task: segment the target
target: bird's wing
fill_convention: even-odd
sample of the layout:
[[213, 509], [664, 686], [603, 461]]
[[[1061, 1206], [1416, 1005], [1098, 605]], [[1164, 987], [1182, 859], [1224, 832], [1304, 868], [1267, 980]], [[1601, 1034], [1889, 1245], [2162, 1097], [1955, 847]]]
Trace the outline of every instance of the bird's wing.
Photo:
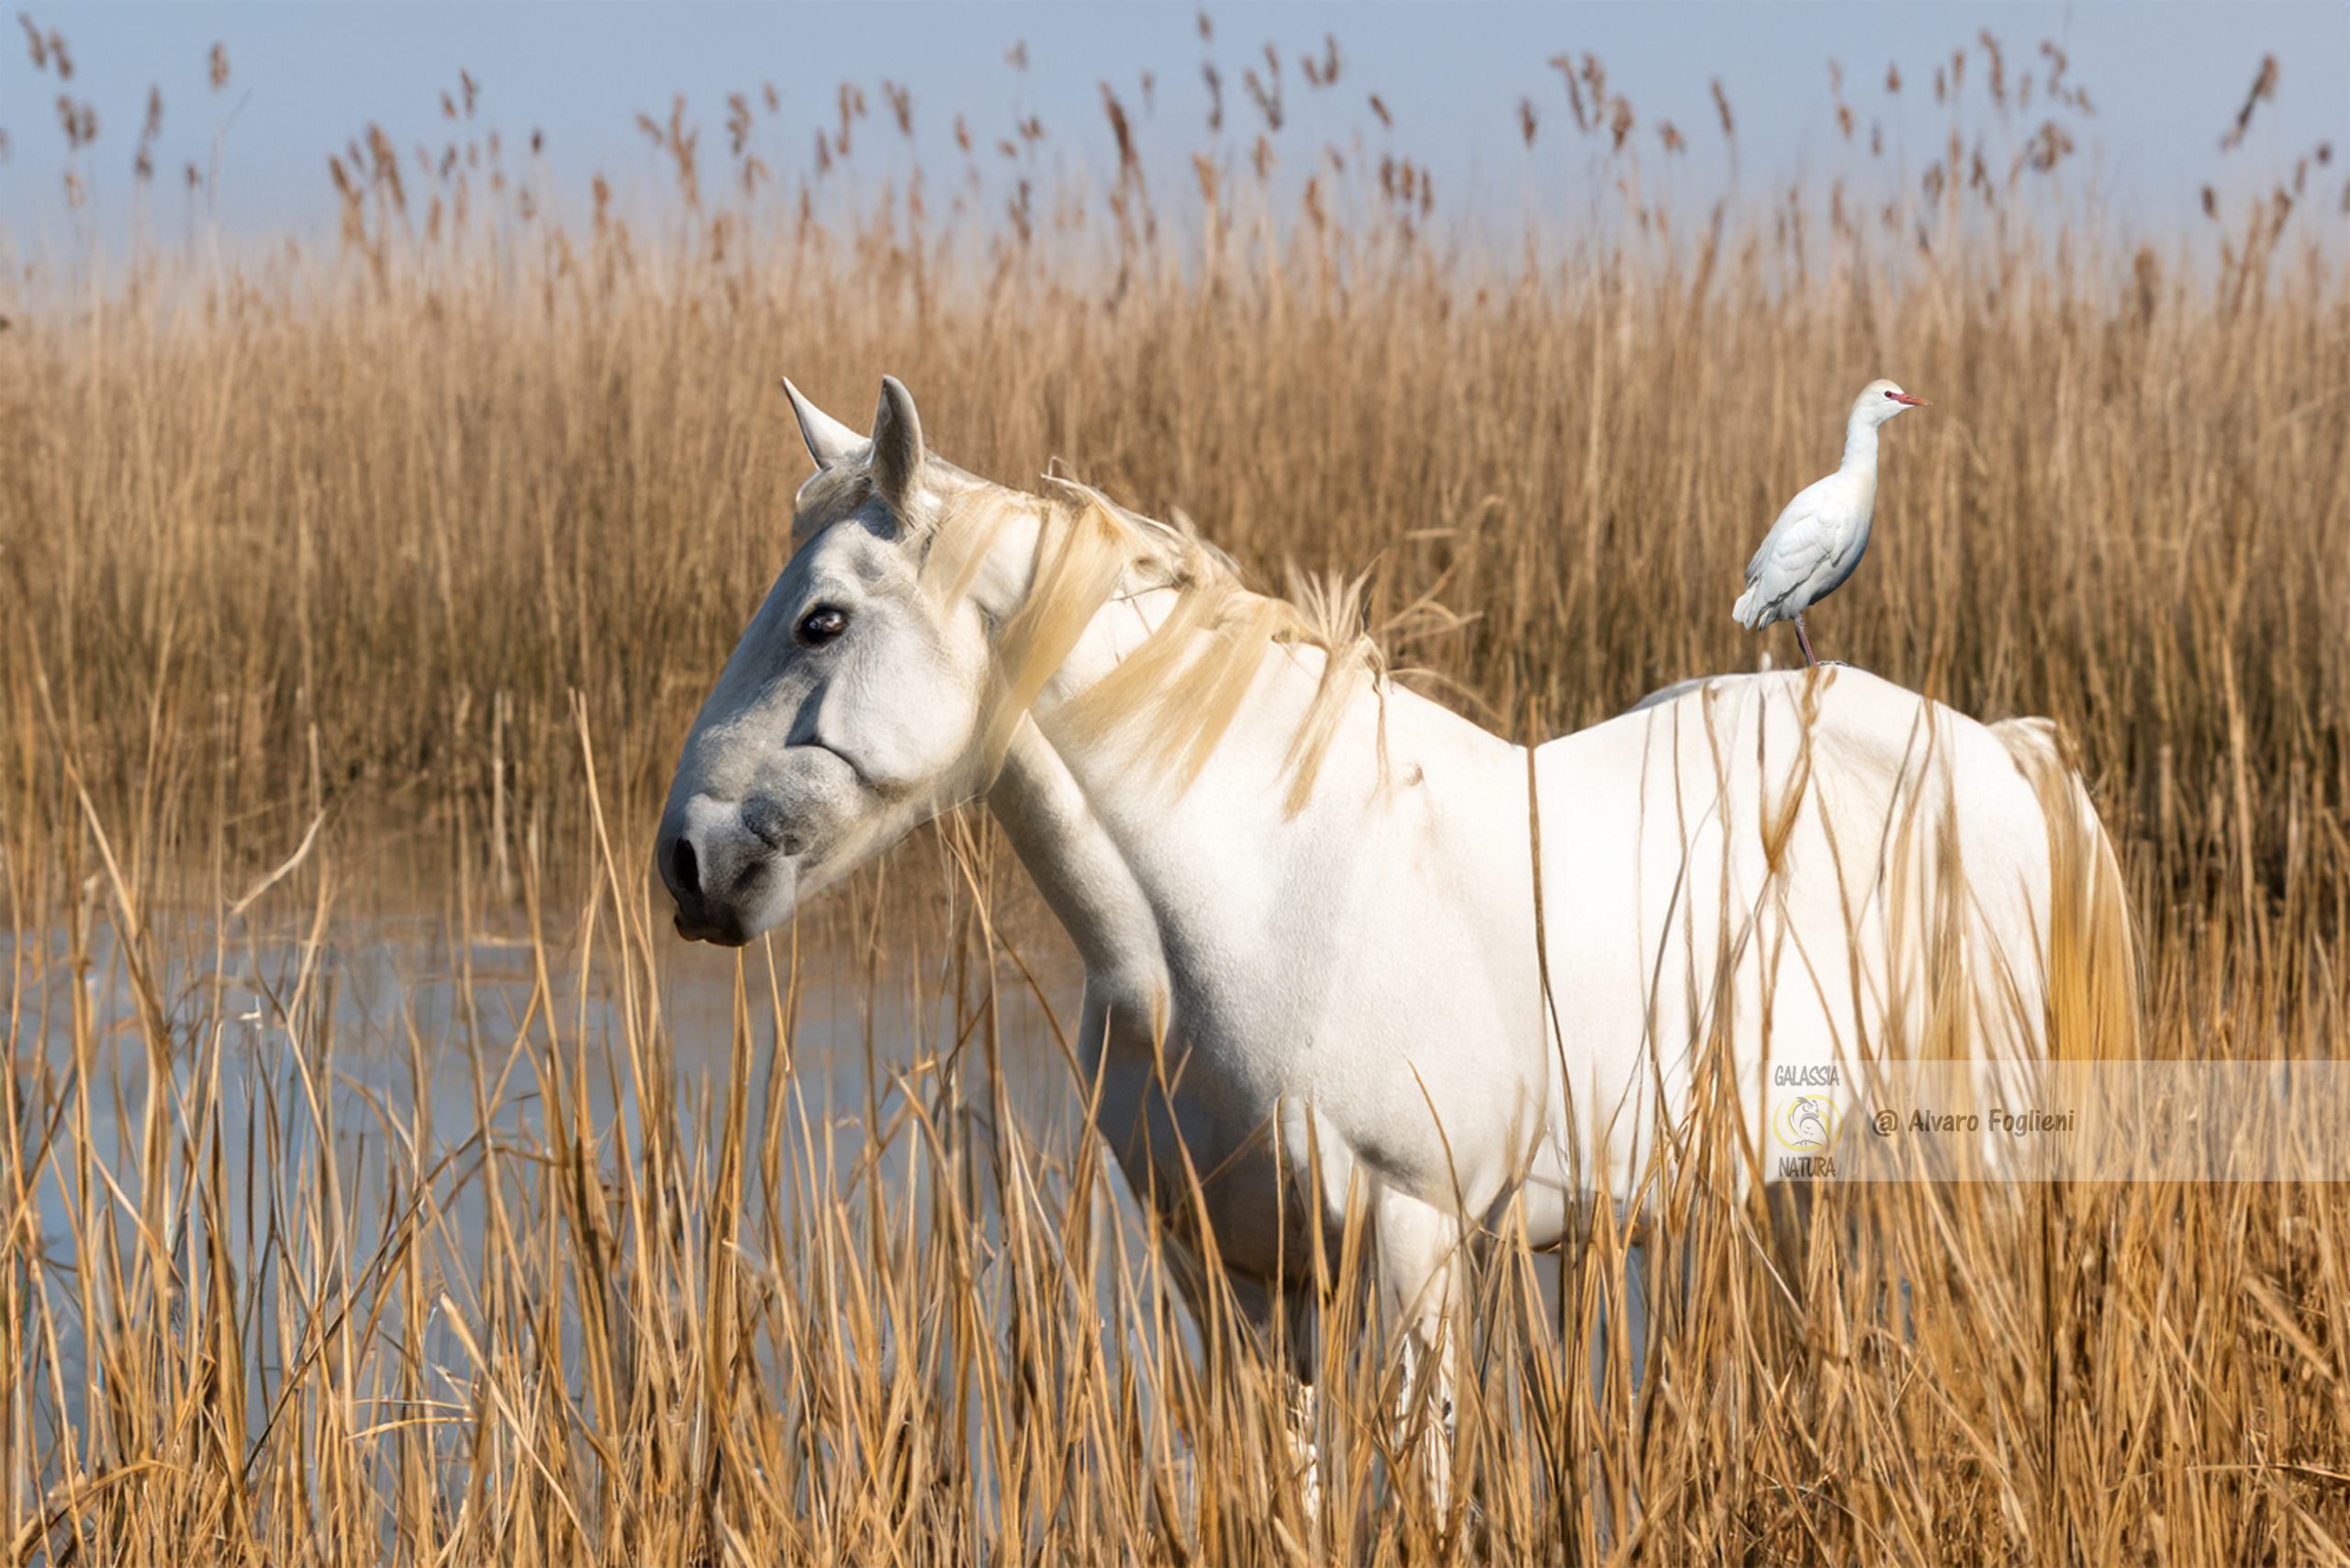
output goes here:
[[1749, 587], [1766, 586], [1766, 599], [1796, 584], [1834, 552], [1836, 532], [1830, 523], [1824, 480], [1801, 491], [1782, 512], [1747, 567], [1746, 579]]

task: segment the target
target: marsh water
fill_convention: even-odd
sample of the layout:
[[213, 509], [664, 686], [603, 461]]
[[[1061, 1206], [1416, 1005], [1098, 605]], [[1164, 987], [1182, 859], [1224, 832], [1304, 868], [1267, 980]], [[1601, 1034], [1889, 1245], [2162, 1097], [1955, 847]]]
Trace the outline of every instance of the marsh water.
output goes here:
[[[196, 1280], [222, 1263], [250, 1289], [248, 1420], [258, 1434], [329, 1307], [361, 1318], [395, 1361], [411, 1298], [386, 1280], [420, 1261], [438, 1298], [418, 1342], [434, 1367], [462, 1368], [470, 1353], [447, 1317], [477, 1310], [465, 1294], [491, 1273], [492, 1221], [551, 1224], [558, 1202], [544, 1177], [558, 1123], [608, 1186], [658, 1141], [690, 1192], [714, 1192], [740, 1066], [741, 1147], [777, 1148], [783, 1182], [745, 1195], [768, 1216], [733, 1242], [752, 1263], [808, 1238], [811, 1214], [845, 1199], [874, 1197], [912, 1235], [929, 1223], [937, 1196], [936, 1148], [912, 1127], [949, 1114], [985, 1149], [1005, 1114], [1042, 1170], [1067, 1171], [1084, 1132], [1083, 1097], [1065, 1041], [1078, 1009], [1077, 976], [999, 964], [993, 980], [842, 942], [795, 953], [787, 943], [732, 955], [655, 936], [651, 984], [588, 934], [531, 940], [523, 928], [454, 935], [443, 914], [392, 912], [262, 935], [212, 919], [152, 919], [136, 963], [106, 920], [0, 939], [0, 971], [13, 974], [15, 1108], [49, 1268], [30, 1292], [55, 1371], [32, 1394], [37, 1418], [82, 1426], [113, 1374], [88, 1365], [84, 1323], [116, 1296], [196, 1311]], [[1138, 1271], [1147, 1228], [1123, 1178], [1100, 1182], [1125, 1271]], [[972, 1187], [982, 1252], [995, 1246], [1002, 1217], [984, 1182]], [[1539, 1271], [1556, 1322], [1558, 1271], [1548, 1260]], [[1605, 1324], [1591, 1347], [1594, 1383], [1604, 1376]], [[138, 1288], [159, 1263], [176, 1286]], [[99, 1282], [82, 1275], [110, 1257], [118, 1271]], [[1129, 1351], [1104, 1322], [1105, 1356]], [[577, 1377], [577, 1347], [565, 1345], [566, 1378]]]

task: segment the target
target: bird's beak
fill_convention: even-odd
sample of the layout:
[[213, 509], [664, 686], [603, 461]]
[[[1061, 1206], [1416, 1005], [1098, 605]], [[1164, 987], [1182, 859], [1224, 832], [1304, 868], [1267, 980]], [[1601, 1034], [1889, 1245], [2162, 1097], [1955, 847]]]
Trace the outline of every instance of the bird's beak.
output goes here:
[[1905, 393], [1892, 393], [1892, 399], [1898, 404], [1912, 407], [1924, 407], [1930, 406], [1926, 400]]

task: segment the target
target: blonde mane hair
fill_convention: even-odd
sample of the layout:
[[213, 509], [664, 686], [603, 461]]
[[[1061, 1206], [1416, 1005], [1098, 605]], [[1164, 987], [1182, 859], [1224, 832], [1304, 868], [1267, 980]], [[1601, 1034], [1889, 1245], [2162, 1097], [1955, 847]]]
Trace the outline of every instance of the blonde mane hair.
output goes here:
[[1143, 643], [1056, 715], [1055, 728], [1080, 745], [1120, 745], [1129, 767], [1181, 792], [1194, 783], [1235, 721], [1263, 661], [1280, 649], [1311, 648], [1324, 655], [1318, 683], [1283, 757], [1284, 810], [1293, 817], [1307, 802], [1358, 682], [1381, 698], [1381, 763], [1384, 777], [1384, 657], [1364, 625], [1367, 577], [1291, 576], [1288, 598], [1251, 590], [1231, 559], [1204, 540], [1181, 512], [1168, 523], [1128, 511], [1087, 485], [1052, 476], [1055, 494], [1035, 497], [976, 480], [944, 496], [927, 529], [921, 582], [944, 603], [967, 594], [1009, 523], [1032, 512], [1041, 518], [1030, 591], [996, 636], [992, 689], [980, 728], [979, 762], [989, 778], [999, 768], [1018, 723], [1100, 611], [1115, 599], [1165, 588], [1177, 595], [1169, 611]]

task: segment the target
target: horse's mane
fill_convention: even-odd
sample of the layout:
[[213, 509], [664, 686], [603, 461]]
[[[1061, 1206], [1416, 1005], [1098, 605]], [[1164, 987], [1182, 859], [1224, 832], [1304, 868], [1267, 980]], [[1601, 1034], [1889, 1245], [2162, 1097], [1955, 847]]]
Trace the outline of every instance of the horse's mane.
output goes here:
[[1054, 728], [1078, 744], [1124, 745], [1129, 766], [1181, 791], [1194, 782], [1237, 718], [1262, 661], [1280, 648], [1312, 648], [1324, 655], [1317, 686], [1284, 755], [1285, 810], [1293, 815], [1306, 805], [1357, 682], [1383, 694], [1385, 660], [1364, 623], [1366, 578], [1292, 574], [1286, 597], [1251, 589], [1239, 568], [1179, 511], [1172, 521], [1156, 521], [1119, 506], [1091, 487], [1055, 477], [1051, 495], [1028, 495], [979, 480], [947, 491], [929, 519], [922, 574], [925, 588], [949, 600], [967, 592], [1007, 525], [1023, 515], [1041, 517], [1031, 590], [996, 636], [996, 690], [981, 732], [981, 758], [990, 772], [999, 765], [1019, 721], [1102, 610], [1115, 599], [1168, 589], [1177, 596], [1159, 625], [1108, 674], [1058, 711]]

